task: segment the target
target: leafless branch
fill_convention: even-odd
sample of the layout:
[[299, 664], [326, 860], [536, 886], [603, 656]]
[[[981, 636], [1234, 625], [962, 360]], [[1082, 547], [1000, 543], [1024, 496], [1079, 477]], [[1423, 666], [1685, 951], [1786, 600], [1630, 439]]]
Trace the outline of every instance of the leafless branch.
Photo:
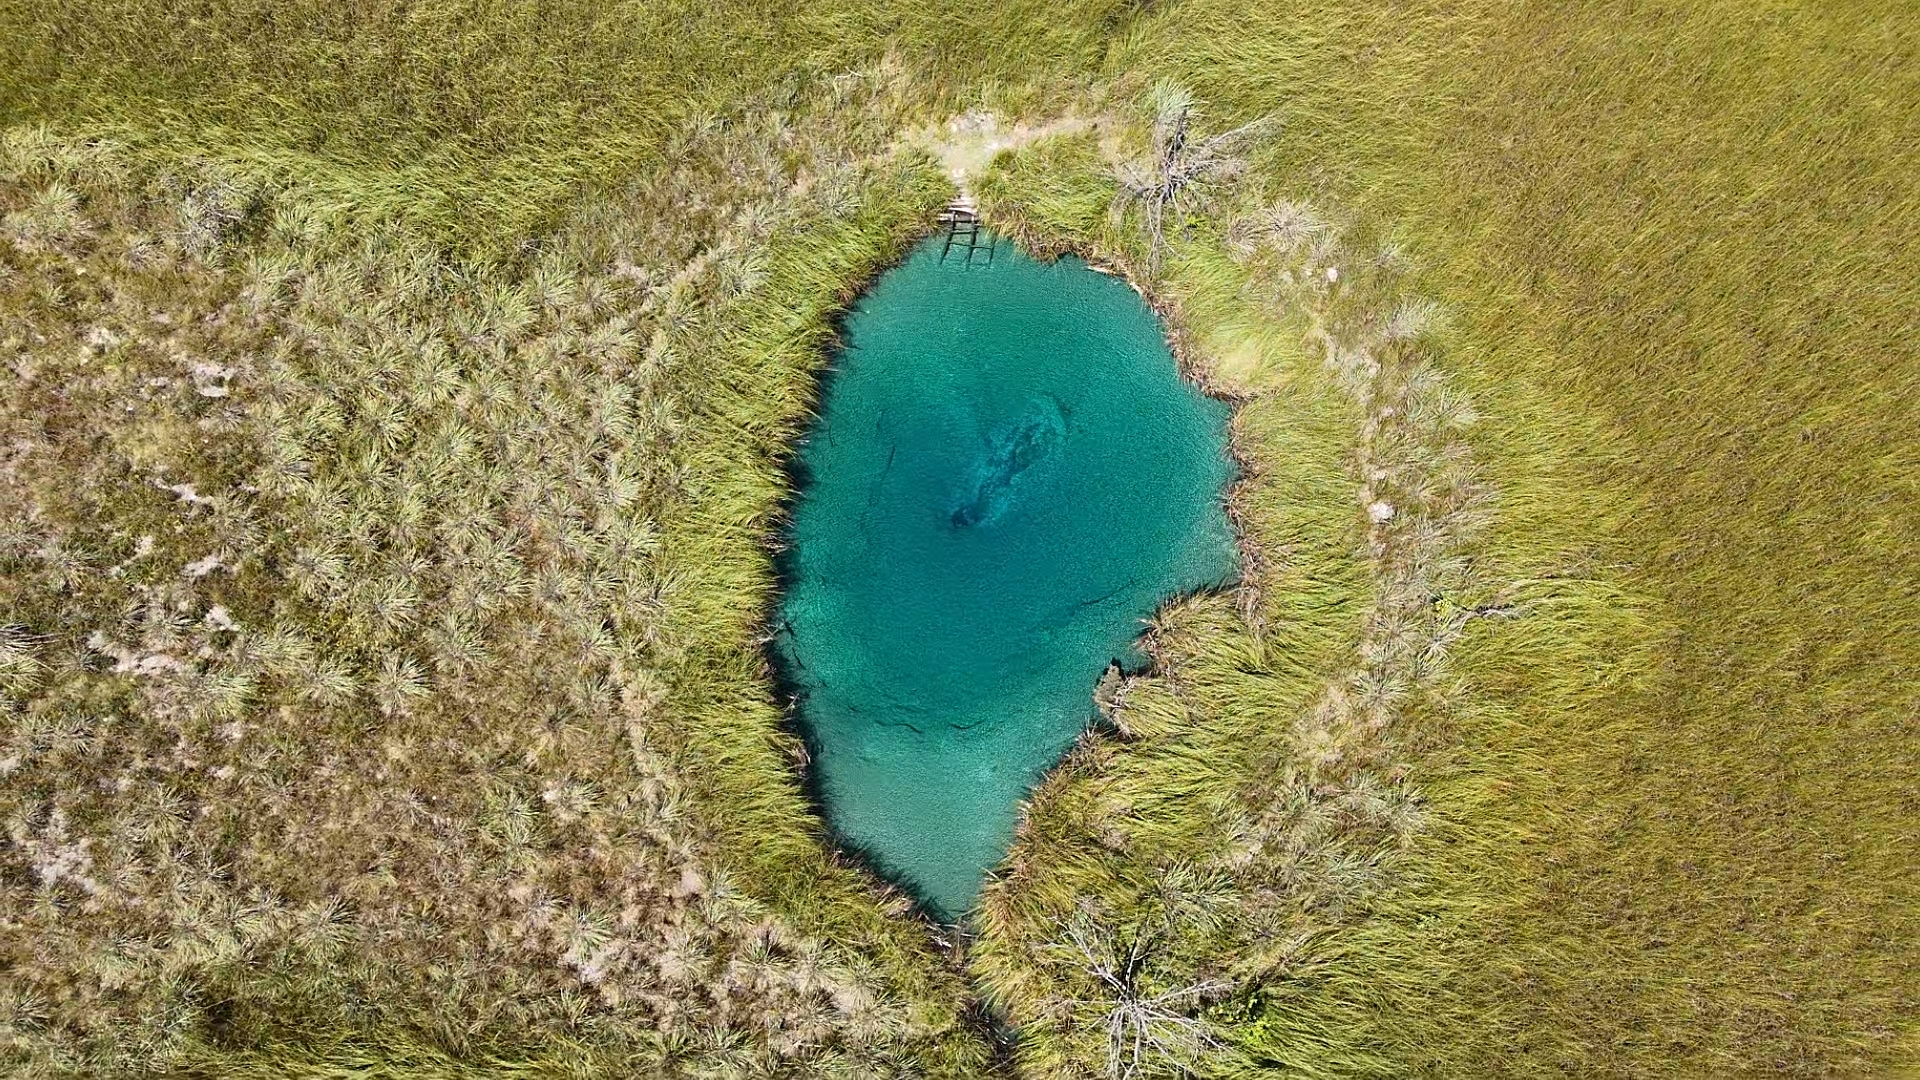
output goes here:
[[1103, 991], [1097, 999], [1075, 1002], [1102, 1011], [1101, 1026], [1105, 1034], [1108, 1080], [1129, 1080], [1143, 1075], [1157, 1063], [1180, 1064], [1191, 1060], [1216, 1042], [1205, 1021], [1191, 1014], [1197, 1007], [1232, 989], [1229, 982], [1204, 978], [1159, 991], [1151, 990], [1147, 976], [1150, 964], [1173, 936], [1177, 908], [1162, 904], [1146, 918], [1123, 931], [1104, 925], [1088, 910], [1077, 911], [1066, 923], [1064, 945]]
[[1116, 211], [1138, 204], [1144, 209], [1151, 245], [1149, 255], [1149, 274], [1157, 273], [1161, 257], [1169, 245], [1165, 233], [1170, 210], [1176, 213], [1209, 184], [1231, 177], [1244, 167], [1244, 161], [1234, 151], [1248, 139], [1271, 125], [1273, 117], [1261, 117], [1232, 129], [1202, 138], [1194, 137], [1192, 126], [1199, 107], [1189, 92], [1168, 82], [1156, 85], [1149, 99], [1154, 112], [1151, 146], [1147, 161], [1125, 163], [1118, 169], [1121, 188]]

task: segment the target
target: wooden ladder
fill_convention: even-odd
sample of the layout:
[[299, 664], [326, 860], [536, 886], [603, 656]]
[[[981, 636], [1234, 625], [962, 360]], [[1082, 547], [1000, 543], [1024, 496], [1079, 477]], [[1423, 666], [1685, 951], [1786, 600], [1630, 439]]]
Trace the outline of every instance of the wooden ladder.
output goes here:
[[[943, 263], [954, 248], [957, 241], [964, 241], [966, 253], [965, 263], [970, 266], [974, 255], [981, 245], [980, 237], [981, 229], [976, 205], [971, 197], [963, 195], [952, 201], [936, 220], [947, 226], [947, 233], [941, 256]], [[992, 245], [988, 244], [987, 257], [990, 264], [992, 258]]]

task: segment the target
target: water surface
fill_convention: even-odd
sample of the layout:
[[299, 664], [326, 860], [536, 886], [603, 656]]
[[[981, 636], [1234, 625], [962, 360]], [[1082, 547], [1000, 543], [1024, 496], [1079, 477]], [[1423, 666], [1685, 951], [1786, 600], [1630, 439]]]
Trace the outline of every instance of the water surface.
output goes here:
[[1136, 669], [1142, 623], [1167, 597], [1230, 579], [1236, 563], [1221, 493], [1232, 472], [1225, 450], [1226, 408], [1180, 379], [1155, 316], [1126, 284], [1071, 257], [1043, 264], [1003, 241], [966, 262], [960, 249], [943, 262], [937, 237], [880, 278], [849, 315], [817, 420], [798, 453], [802, 483], [794, 509], [776, 653], [814, 752], [814, 784], [836, 834], [946, 919], [962, 915], [1010, 842], [1021, 799], [1094, 717], [1092, 690], [1111, 662]]

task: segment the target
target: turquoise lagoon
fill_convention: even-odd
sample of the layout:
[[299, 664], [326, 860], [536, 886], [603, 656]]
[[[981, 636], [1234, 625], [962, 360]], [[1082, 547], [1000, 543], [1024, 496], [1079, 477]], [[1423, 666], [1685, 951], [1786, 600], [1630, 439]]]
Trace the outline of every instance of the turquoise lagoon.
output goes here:
[[881, 277], [849, 313], [815, 421], [801, 445], [774, 653], [812, 751], [812, 786], [837, 837], [945, 919], [961, 918], [1009, 846], [1023, 797], [1095, 718], [1092, 691], [1109, 664], [1137, 670], [1143, 621], [1171, 596], [1231, 581], [1237, 562], [1222, 495], [1233, 471], [1226, 450], [1227, 408], [1180, 378], [1156, 316], [1129, 286], [1071, 256], [1043, 263], [1002, 240], [967, 257], [934, 237]]

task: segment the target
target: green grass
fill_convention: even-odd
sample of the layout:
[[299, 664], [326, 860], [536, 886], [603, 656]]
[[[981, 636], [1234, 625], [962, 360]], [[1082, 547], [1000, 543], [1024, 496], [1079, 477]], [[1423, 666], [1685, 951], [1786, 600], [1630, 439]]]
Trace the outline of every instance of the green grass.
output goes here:
[[417, 5], [318, 2], [174, 5], [10, 2], [0, 5], [0, 60], [13, 75], [0, 84], [0, 121], [56, 121], [177, 155], [190, 153], [314, 184], [324, 205], [352, 215], [400, 217], [415, 231], [469, 252], [499, 254], [555, 228], [573, 202], [670, 164], [687, 132], [724, 124], [743, 99], [774, 115], [794, 116], [861, 89], [881, 89], [903, 98], [914, 112], [944, 117], [957, 97], [987, 93], [1004, 107], [1023, 110], [1085, 80], [1104, 47], [1100, 31], [1119, 20], [1127, 5], [1106, 0], [1070, 5], [852, 4], [779, 12], [748, 4], [495, 0]]
[[[1015, 1024], [1014, 1062], [1033, 1076], [1103, 1070], [1109, 994], [1088, 955], [1145, 932], [1156, 945], [1129, 994], [1208, 988], [1176, 1003], [1208, 1036], [1169, 1045], [1200, 1075], [1892, 1074], [1916, 1061], [1915, 669], [1920, 669], [1920, 382], [1911, 258], [1920, 220], [1920, 22], [1905, 4], [1569, 3], [870, 5], [786, 13], [599, 2], [155, 7], [129, 3], [0, 4], [0, 119], [12, 126], [1, 192], [1, 614], [8, 742], [0, 754], [0, 950], [9, 972], [0, 1054], [23, 1072], [393, 1076], [656, 1068], [690, 1074], [985, 1075], [991, 1052], [974, 996]], [[1235, 403], [1247, 582], [1173, 607], [1154, 629], [1157, 674], [1105, 690], [1115, 733], [1086, 740], [1041, 791], [972, 932], [944, 951], [893, 896], [832, 855], [803, 802], [760, 652], [785, 448], [803, 422], [835, 314], [948, 194], [925, 161], [888, 150], [902, 131], [977, 104], [1036, 119], [1070, 108], [1100, 125], [1011, 154], [979, 186], [991, 220], [1041, 248], [1077, 248], [1146, 279], [1138, 217], [1114, 220], [1112, 159], [1140, 151], [1140, 101], [1161, 77], [1193, 90], [1206, 132], [1274, 114], [1240, 176], [1217, 187], [1150, 282], [1189, 370]]]
[[[1510, 789], [1499, 818], [1466, 818], [1485, 843], [1514, 823], [1508, 844], [1468, 847], [1449, 878], [1508, 882], [1497, 922], [1474, 927], [1460, 958], [1488, 999], [1512, 1010], [1511, 1034], [1473, 1051], [1584, 1071], [1863, 1071], [1911, 1058], [1912, 949], [1916, 865], [1899, 840], [1912, 821], [1914, 685], [1899, 676], [1916, 662], [1913, 548], [1919, 523], [1910, 471], [1919, 365], [1907, 340], [1913, 283], [1898, 267], [1920, 226], [1913, 132], [1915, 20], [1898, 6], [1634, 8], [1604, 4], [1491, 9], [1464, 28], [1396, 21], [1375, 65], [1411, 51], [1418, 81], [1339, 131], [1296, 125], [1283, 153], [1331, 162], [1329, 184], [1403, 229], [1428, 269], [1422, 285], [1454, 310], [1456, 339], [1443, 366], [1503, 428], [1474, 444], [1497, 489], [1509, 492], [1545, 471], [1571, 475], [1535, 493], [1489, 550], [1541, 549], [1554, 532], [1649, 611], [1599, 640], [1600, 656], [1550, 665], [1497, 648], [1463, 665], [1513, 719], [1483, 744]], [[1228, 25], [1188, 8], [1157, 50], [1182, 77], [1247, 111], [1301, 100], [1300, 86], [1341, 87], [1281, 50], [1210, 68], [1211, 44]], [[1569, 700], [1611, 654], [1625, 661], [1626, 686]], [[1414, 115], [1403, 101], [1445, 101], [1457, 106]]]
[[[610, 1061], [681, 1062], [686, 1069], [816, 1067], [967, 1076], [985, 1052], [957, 1015], [964, 995], [921, 931], [832, 856], [800, 795], [751, 641], [769, 581], [763, 544], [740, 538], [778, 497], [778, 464], [845, 286], [900, 249], [942, 188], [914, 159], [838, 164], [856, 142], [792, 143], [814, 178], [796, 190], [785, 162], [735, 176], [758, 133], [694, 139], [678, 168], [556, 237], [534, 265], [513, 271], [448, 259], [398, 230], [361, 236], [361, 250], [309, 252], [300, 191], [254, 190], [232, 216], [205, 186], [158, 202], [118, 193], [166, 183], [99, 153], [56, 164], [30, 135], [15, 140], [9, 340], [33, 355], [14, 370], [7, 423], [24, 466], [10, 472], [6, 603], [25, 657], [12, 735], [6, 820], [26, 862], [12, 868], [12, 1054], [48, 1071], [267, 1059], [276, 1068], [345, 1061], [523, 1059], [576, 1069]], [[694, 247], [719, 216], [735, 229], [727, 245]], [[688, 214], [689, 197], [718, 194], [743, 204]], [[659, 206], [688, 213], [661, 232]]]

